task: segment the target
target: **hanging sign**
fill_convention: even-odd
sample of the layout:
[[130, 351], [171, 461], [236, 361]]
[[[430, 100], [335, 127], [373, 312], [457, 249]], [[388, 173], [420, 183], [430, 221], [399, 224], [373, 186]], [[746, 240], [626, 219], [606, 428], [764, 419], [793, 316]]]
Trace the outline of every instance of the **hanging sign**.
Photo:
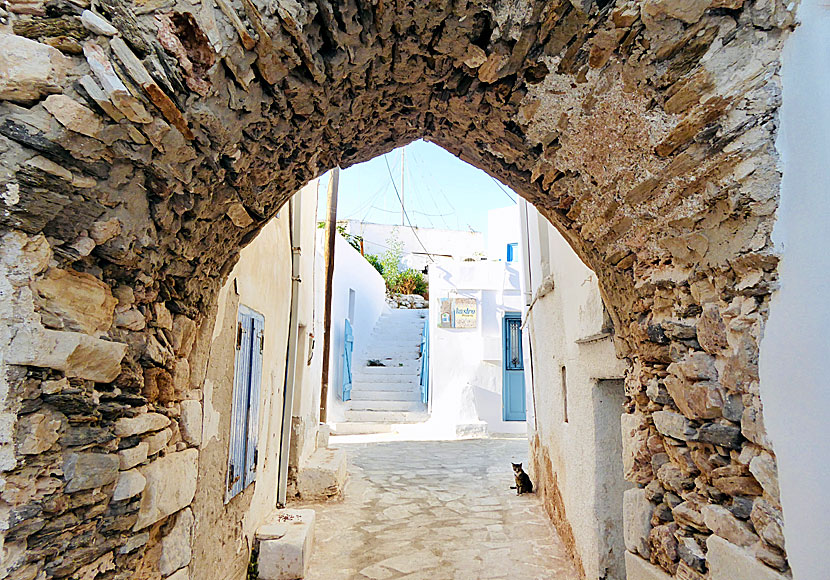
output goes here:
[[464, 328], [469, 329], [476, 328], [477, 324], [477, 300], [474, 298], [459, 298], [454, 299], [454, 323], [455, 328]]
[[443, 298], [439, 299], [439, 328], [473, 329], [477, 327], [477, 300], [473, 298], [453, 297], [455, 298]]

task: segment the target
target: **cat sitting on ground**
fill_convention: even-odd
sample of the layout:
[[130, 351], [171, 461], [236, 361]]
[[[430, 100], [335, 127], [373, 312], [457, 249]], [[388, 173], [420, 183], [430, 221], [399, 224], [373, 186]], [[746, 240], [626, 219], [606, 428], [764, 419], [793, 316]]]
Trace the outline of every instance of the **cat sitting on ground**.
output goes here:
[[511, 489], [517, 489], [517, 496], [526, 493], [533, 493], [533, 485], [528, 475], [522, 470], [522, 463], [512, 463], [516, 485], [517, 486], [511, 486]]

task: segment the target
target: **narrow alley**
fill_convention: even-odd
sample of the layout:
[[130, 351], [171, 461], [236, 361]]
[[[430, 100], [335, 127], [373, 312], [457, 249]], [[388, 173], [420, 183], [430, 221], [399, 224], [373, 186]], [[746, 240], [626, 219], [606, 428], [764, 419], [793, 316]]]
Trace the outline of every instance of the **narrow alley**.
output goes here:
[[527, 443], [524, 438], [494, 439], [444, 441], [398, 441], [340, 444], [349, 454], [350, 474], [342, 502], [302, 505], [316, 510], [315, 541], [307, 580], [377, 580], [459, 580], [509, 578], [556, 580], [571, 580], [577, 577], [563, 546], [535, 494], [518, 496], [510, 487], [513, 483], [510, 461], [526, 461]]
[[[830, 398], [827, 357], [830, 322], [830, 0], [0, 0], [0, 580], [829, 580]], [[535, 490], [517, 496], [511, 462], [523, 462]]]

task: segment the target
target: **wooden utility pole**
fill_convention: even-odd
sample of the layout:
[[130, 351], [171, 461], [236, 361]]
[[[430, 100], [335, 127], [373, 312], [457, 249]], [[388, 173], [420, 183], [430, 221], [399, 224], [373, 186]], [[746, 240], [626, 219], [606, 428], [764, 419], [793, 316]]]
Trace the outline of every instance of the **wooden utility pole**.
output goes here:
[[326, 246], [324, 258], [326, 271], [325, 286], [325, 297], [324, 328], [321, 381], [320, 417], [320, 423], [327, 423], [327, 404], [329, 377], [329, 365], [331, 342], [332, 285], [333, 281], [334, 267], [337, 205], [340, 168], [336, 166], [331, 173], [327, 193], [327, 201], [328, 213], [325, 225]]

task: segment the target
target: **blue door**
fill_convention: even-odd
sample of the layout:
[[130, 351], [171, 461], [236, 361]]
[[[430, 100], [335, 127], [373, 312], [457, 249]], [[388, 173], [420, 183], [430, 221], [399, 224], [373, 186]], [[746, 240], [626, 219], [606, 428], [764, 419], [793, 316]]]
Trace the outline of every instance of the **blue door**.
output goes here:
[[341, 396], [343, 401], [347, 401], [351, 399], [352, 381], [352, 363], [353, 345], [354, 341], [352, 327], [348, 319], [345, 319], [344, 348], [343, 355], [343, 371], [342, 392]]
[[504, 317], [503, 330], [504, 353], [503, 358], [503, 420], [508, 421], [522, 421], [526, 420], [525, 390], [521, 330], [521, 318], [519, 313], [506, 313]]

